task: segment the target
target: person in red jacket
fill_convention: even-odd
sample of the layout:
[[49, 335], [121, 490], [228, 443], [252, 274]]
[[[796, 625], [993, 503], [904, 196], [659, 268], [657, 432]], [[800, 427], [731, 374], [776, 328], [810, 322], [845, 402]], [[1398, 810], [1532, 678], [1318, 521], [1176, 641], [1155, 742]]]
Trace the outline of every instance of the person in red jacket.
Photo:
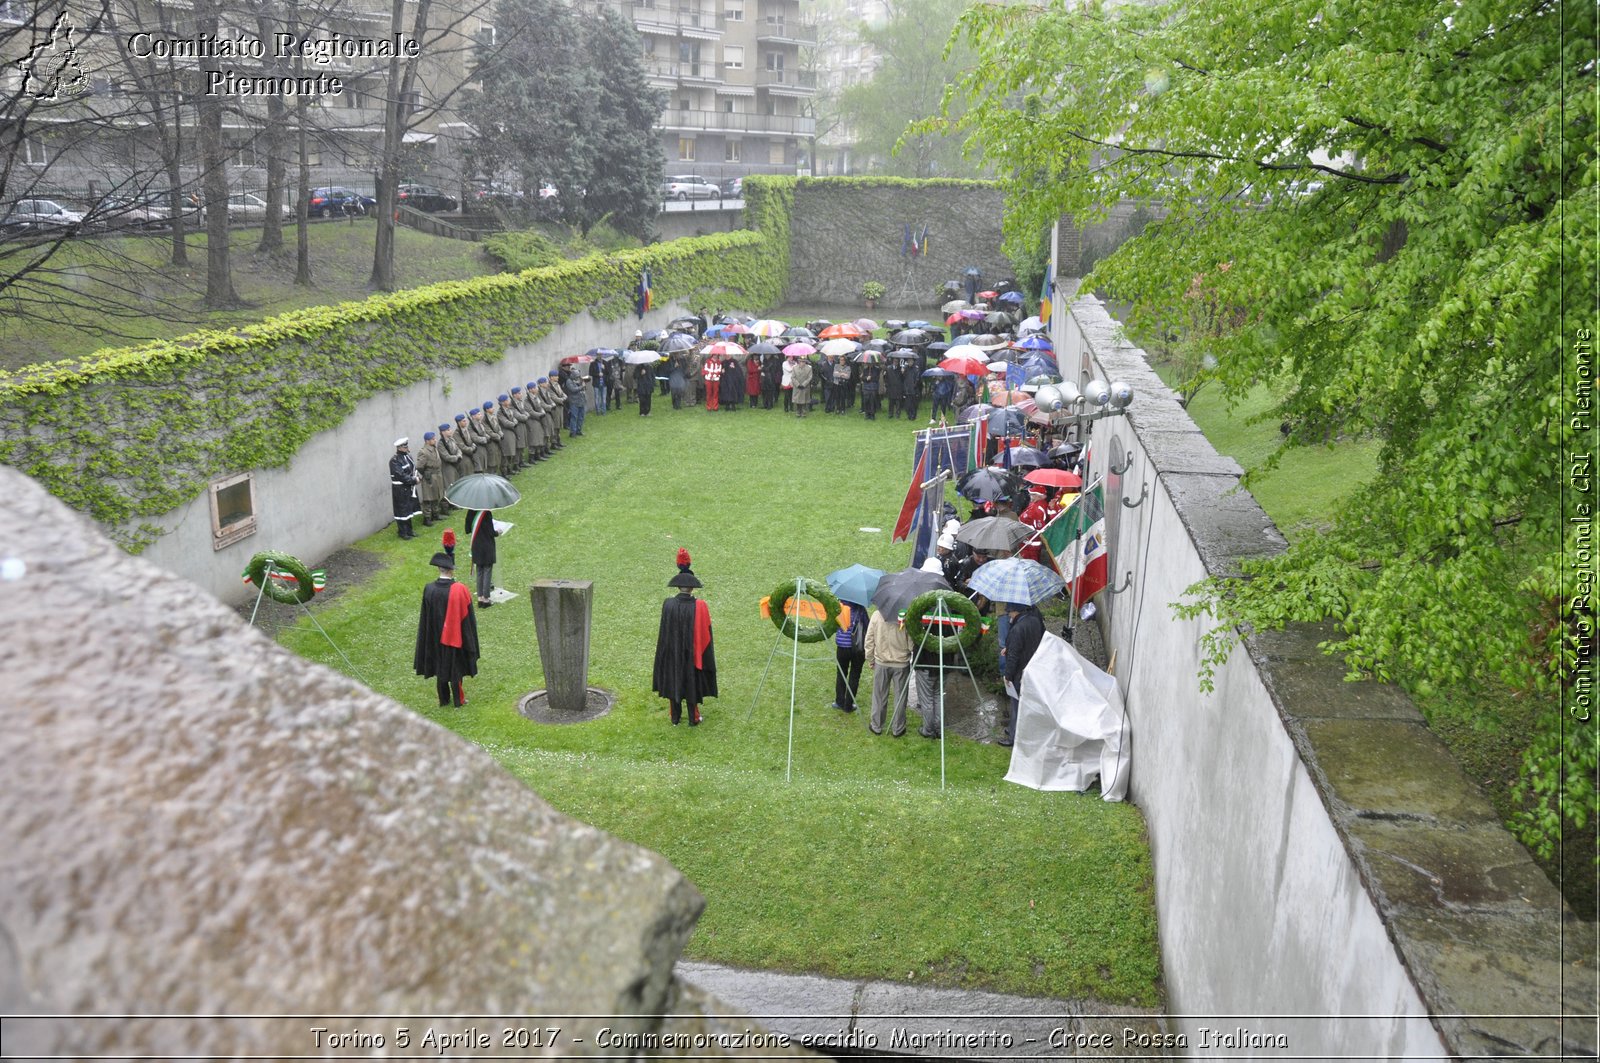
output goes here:
[[705, 407], [708, 411], [715, 411], [719, 410], [720, 384], [723, 372], [722, 361], [716, 355], [709, 355], [705, 358], [702, 368], [706, 396]]
[[690, 727], [701, 723], [700, 703], [706, 698], [717, 696], [717, 678], [712, 629], [708, 603], [693, 597], [692, 591], [703, 586], [690, 569], [691, 560], [687, 550], [680, 548], [677, 553], [678, 573], [667, 584], [679, 593], [663, 603], [653, 673], [653, 691], [669, 701], [671, 724], [678, 725], [684, 705], [688, 706]]

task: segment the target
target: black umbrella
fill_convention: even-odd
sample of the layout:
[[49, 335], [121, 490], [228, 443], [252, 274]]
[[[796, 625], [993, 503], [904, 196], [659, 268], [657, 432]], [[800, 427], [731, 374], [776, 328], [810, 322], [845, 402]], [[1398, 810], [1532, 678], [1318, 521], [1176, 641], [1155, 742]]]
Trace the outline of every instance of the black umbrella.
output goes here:
[[952, 590], [951, 585], [942, 574], [929, 572], [918, 568], [908, 568], [901, 571], [885, 575], [879, 581], [871, 603], [887, 617], [895, 617], [917, 597], [931, 590]]
[[915, 351], [902, 348], [888, 352], [888, 357], [892, 359], [915, 360], [920, 356]]
[[825, 319], [819, 319], [813, 321], [807, 322], [806, 328], [812, 332], [819, 334], [834, 323]]
[[930, 333], [920, 328], [902, 330], [892, 334], [891, 338], [894, 343], [903, 346], [917, 346], [927, 344], [931, 339]]
[[693, 336], [680, 332], [673, 332], [665, 338], [660, 349], [665, 352], [672, 353], [687, 350], [695, 346], [697, 341]]
[[928, 345], [925, 352], [936, 360], [942, 360], [944, 353], [951, 349], [954, 345], [941, 340]]
[[642, 334], [641, 338], [647, 340], [660, 341], [666, 339], [669, 334], [669, 330], [665, 329], [653, 329], [647, 331]]
[[989, 415], [989, 433], [995, 436], [1018, 436], [1026, 434], [1027, 426], [1026, 416], [1019, 409], [1009, 407], [1002, 409], [997, 409]]
[[780, 348], [768, 340], [763, 339], [747, 348], [747, 353], [759, 355], [781, 354]]
[[698, 335], [702, 327], [702, 323], [698, 318], [682, 317], [668, 323], [667, 329], [688, 332]]
[[888, 352], [890, 344], [887, 340], [876, 338], [868, 341], [865, 345], [867, 349], [881, 353]]
[[990, 468], [983, 468], [963, 475], [958, 482], [957, 492], [970, 500], [985, 502], [1014, 498], [1023, 488], [1021, 477], [1013, 471]]
[[1053, 458], [1077, 459], [1083, 448], [1081, 443], [1069, 441], [1057, 444], [1048, 451], [1048, 455]]
[[883, 327], [891, 332], [905, 329], [907, 326], [907, 322], [899, 319], [888, 319], [883, 322]]
[[780, 338], [796, 341], [804, 341], [809, 342], [815, 340], [815, 333], [806, 327], [795, 325], [786, 329], [780, 334]]

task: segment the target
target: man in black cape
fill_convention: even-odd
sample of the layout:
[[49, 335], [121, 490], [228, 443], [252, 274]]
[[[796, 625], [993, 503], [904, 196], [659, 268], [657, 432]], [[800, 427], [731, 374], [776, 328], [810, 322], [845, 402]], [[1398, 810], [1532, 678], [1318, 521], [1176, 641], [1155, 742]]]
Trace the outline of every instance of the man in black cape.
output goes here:
[[653, 674], [653, 690], [669, 701], [672, 725], [680, 722], [683, 705], [688, 704], [690, 727], [701, 723], [700, 703], [706, 698], [717, 696], [717, 680], [709, 607], [704, 600], [693, 598], [692, 590], [703, 586], [690, 569], [690, 554], [680, 547], [677, 556], [679, 571], [667, 586], [678, 589], [678, 594], [663, 603]]
[[477, 675], [479, 644], [471, 592], [453, 579], [454, 559], [448, 554], [439, 551], [429, 562], [439, 569], [439, 578], [424, 587], [414, 658], [414, 670], [419, 675], [435, 678], [440, 706], [465, 704], [463, 678]]

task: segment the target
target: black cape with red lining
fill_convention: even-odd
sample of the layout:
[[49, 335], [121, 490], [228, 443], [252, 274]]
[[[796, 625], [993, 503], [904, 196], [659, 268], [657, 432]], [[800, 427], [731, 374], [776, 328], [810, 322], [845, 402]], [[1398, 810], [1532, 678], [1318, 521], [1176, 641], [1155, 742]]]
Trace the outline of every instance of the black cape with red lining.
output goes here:
[[[686, 592], [665, 600], [662, 610], [653, 675], [653, 689], [658, 695], [671, 700], [681, 700], [693, 705], [718, 694], [717, 679], [708, 605]], [[703, 612], [700, 666], [696, 667], [696, 617]]]
[[[440, 678], [453, 684], [468, 676], [475, 676], [480, 653], [475, 613], [471, 607], [471, 594], [465, 585], [452, 580], [437, 579], [424, 587], [414, 659], [414, 669], [417, 675]], [[452, 590], [456, 586], [461, 587], [466, 599], [465, 613], [460, 622], [460, 647], [446, 645], [443, 641]]]

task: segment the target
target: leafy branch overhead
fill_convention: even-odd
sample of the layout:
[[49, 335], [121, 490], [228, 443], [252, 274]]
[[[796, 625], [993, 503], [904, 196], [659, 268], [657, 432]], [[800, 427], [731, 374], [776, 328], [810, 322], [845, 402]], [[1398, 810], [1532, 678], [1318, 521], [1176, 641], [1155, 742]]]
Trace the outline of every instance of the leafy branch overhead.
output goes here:
[[[1293, 620], [1336, 620], [1340, 635], [1332, 645], [1355, 669], [1429, 688], [1494, 681], [1545, 692], [1567, 680], [1579, 652], [1593, 652], [1593, 610], [1561, 552], [1576, 547], [1577, 525], [1562, 522], [1564, 454], [1595, 452], [1592, 422], [1571, 418], [1579, 328], [1593, 330], [1596, 239], [1595, 6], [1500, 0], [1440, 0], [1410, 5], [1244, 0], [1232, 5], [974, 5], [957, 32], [978, 58], [954, 89], [947, 115], [1006, 177], [1008, 241], [1020, 252], [1064, 212], [1084, 225], [1123, 200], [1160, 201], [1169, 213], [1096, 267], [1086, 283], [1132, 305], [1127, 324], [1136, 335], [1162, 334], [1170, 322], [1202, 320], [1208, 377], [1235, 399], [1263, 381], [1276, 387], [1290, 447], [1361, 435], [1380, 440], [1379, 474], [1336, 515], [1331, 527], [1250, 568], [1250, 579], [1206, 582], [1188, 610], [1220, 624], [1211, 663], [1226, 653], [1235, 625], [1274, 626]], [[1560, 770], [1592, 776], [1594, 748], [1559, 749], [1552, 739], [1529, 771], [1530, 787], [1549, 798]], [[1568, 795], [1567, 820], [1582, 825], [1595, 810], [1594, 793]], [[1525, 831], [1536, 846], [1549, 839], [1548, 820]]]

